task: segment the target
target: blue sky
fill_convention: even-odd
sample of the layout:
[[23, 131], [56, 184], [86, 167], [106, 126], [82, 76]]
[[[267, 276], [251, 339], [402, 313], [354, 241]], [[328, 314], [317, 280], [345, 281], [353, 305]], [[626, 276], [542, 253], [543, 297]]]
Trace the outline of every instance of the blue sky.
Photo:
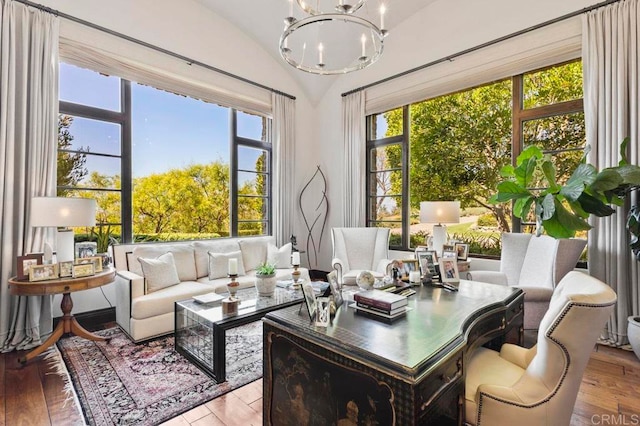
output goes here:
[[[196, 164], [205, 164], [214, 161], [229, 162], [230, 153], [229, 140], [229, 109], [220, 106], [158, 90], [150, 87], [132, 83], [132, 132], [133, 176], [139, 177]], [[60, 63], [60, 99], [120, 112], [120, 101], [119, 78], [102, 75], [70, 65]], [[76, 117], [69, 132], [74, 136], [73, 147], [90, 147], [91, 152], [120, 155], [120, 125]], [[261, 135], [261, 118], [243, 113], [238, 115], [238, 134], [259, 140]], [[111, 175], [120, 173], [120, 159], [88, 156], [86, 165], [89, 170]], [[253, 169], [260, 152], [255, 150], [243, 149], [240, 154], [240, 168]]]

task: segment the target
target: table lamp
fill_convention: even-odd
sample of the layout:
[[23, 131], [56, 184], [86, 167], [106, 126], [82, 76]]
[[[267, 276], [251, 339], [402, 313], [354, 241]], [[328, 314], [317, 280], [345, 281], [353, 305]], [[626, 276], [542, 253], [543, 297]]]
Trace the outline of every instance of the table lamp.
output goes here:
[[437, 251], [438, 255], [442, 255], [443, 246], [447, 240], [447, 233], [446, 226], [442, 223], [459, 223], [460, 201], [427, 201], [420, 203], [420, 223], [434, 223], [433, 232], [433, 249]]
[[58, 262], [74, 261], [74, 231], [69, 227], [86, 227], [95, 226], [95, 220], [97, 204], [95, 199], [83, 198], [49, 197], [32, 197], [30, 221], [32, 227], [57, 227], [57, 239], [56, 250]]

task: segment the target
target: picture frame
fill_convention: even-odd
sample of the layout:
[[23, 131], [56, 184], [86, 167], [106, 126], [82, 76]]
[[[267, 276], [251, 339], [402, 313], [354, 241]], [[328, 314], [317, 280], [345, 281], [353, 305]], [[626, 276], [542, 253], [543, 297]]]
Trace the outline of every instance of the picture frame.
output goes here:
[[76, 260], [76, 264], [82, 264], [93, 263], [94, 265], [94, 273], [101, 272], [103, 269], [102, 263], [103, 259], [101, 256], [94, 256], [90, 257], [80, 258]]
[[328, 327], [330, 320], [330, 308], [329, 303], [330, 299], [327, 297], [317, 297], [315, 303], [316, 307], [315, 312], [316, 310], [315, 321], [315, 325], [321, 327]]
[[305, 301], [310, 318], [312, 321], [315, 319], [316, 305], [316, 301], [314, 292], [313, 287], [310, 282], [306, 281], [302, 285], [302, 289]]
[[417, 258], [420, 268], [421, 273], [423, 276], [427, 274], [427, 272], [433, 277], [439, 275], [437, 252], [433, 250], [427, 250], [425, 251], [417, 252]]
[[400, 280], [409, 280], [409, 273], [412, 271], [420, 271], [419, 264], [417, 259], [408, 259], [404, 260], [397, 260], [397, 266], [400, 276]]
[[72, 274], [73, 277], [76, 278], [88, 276], [91, 276], [95, 274], [94, 268], [95, 266], [93, 262], [87, 263], [79, 264], [77, 263], [73, 265]]
[[461, 261], [465, 261], [468, 259], [469, 245], [470, 244], [462, 243], [456, 243], [455, 246], [455, 250], [457, 255], [457, 259]]
[[39, 265], [31, 265], [29, 268], [29, 281], [33, 282], [49, 280], [56, 279], [58, 278], [58, 264], [41, 264]]
[[59, 269], [59, 275], [61, 278], [68, 277], [72, 277], [73, 275], [73, 268], [74, 262], [72, 261], [64, 261], [66, 262], [62, 262], [58, 263]]
[[457, 283], [460, 281], [458, 268], [457, 265], [457, 260], [454, 256], [454, 258], [442, 258], [439, 260], [440, 270], [441, 271], [440, 278], [442, 283]]
[[83, 258], [94, 257], [97, 253], [97, 242], [80, 242], [75, 244], [75, 258]]
[[443, 252], [441, 257], [444, 258], [457, 258], [457, 253], [454, 248], [453, 250], [443, 250]]
[[29, 280], [29, 276], [30, 266], [35, 265], [43, 265], [43, 254], [39, 253], [32, 253], [22, 256], [17, 256], [16, 269], [17, 280]]
[[446, 244], [444, 244], [442, 249], [443, 253], [446, 251], [455, 252], [455, 243], [452, 244], [450, 243]]
[[337, 272], [334, 270], [327, 275], [327, 279], [329, 283], [336, 307], [337, 308], [343, 304], [344, 300], [341, 292], [339, 288], [337, 277]]

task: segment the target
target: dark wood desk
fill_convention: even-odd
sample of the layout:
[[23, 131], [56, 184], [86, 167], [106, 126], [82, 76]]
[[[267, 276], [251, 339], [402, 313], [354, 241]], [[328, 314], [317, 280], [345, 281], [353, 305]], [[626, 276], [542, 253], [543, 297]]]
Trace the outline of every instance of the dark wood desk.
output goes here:
[[64, 333], [71, 333], [95, 341], [102, 341], [109, 340], [90, 332], [82, 327], [71, 313], [73, 304], [70, 293], [102, 286], [113, 281], [115, 277], [115, 268], [110, 268], [91, 276], [76, 278], [64, 278], [35, 282], [21, 281], [14, 277], [8, 280], [11, 295], [23, 296], [63, 294], [61, 305], [63, 316], [50, 336], [46, 341], [23, 357], [19, 358], [19, 362], [23, 364], [34, 358], [60, 339]]
[[264, 393], [263, 416], [265, 425], [304, 424], [308, 417], [323, 424], [349, 424], [348, 415], [357, 412], [357, 423], [412, 425], [416, 424], [459, 425], [463, 423], [465, 362], [476, 347], [487, 343], [497, 348], [505, 341], [522, 344], [523, 292], [518, 289], [462, 280], [459, 292], [450, 292], [441, 288], [419, 287], [417, 294], [409, 298], [410, 311], [403, 317], [390, 322], [381, 321], [358, 313], [343, 304], [328, 328], [314, 327], [304, 311], [300, 315], [297, 307], [280, 310], [268, 314], [264, 320]]

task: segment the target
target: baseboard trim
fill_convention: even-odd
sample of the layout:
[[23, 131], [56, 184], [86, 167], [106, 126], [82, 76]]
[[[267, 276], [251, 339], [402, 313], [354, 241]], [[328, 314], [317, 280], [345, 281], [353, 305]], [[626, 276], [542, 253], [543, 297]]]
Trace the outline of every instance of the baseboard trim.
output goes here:
[[[111, 323], [116, 321], [116, 316], [115, 307], [110, 307], [97, 310], [74, 314], [74, 316], [79, 323], [85, 328], [89, 330], [96, 330], [103, 329], [105, 324]], [[55, 328], [61, 317], [56, 317], [53, 321], [53, 327]]]

